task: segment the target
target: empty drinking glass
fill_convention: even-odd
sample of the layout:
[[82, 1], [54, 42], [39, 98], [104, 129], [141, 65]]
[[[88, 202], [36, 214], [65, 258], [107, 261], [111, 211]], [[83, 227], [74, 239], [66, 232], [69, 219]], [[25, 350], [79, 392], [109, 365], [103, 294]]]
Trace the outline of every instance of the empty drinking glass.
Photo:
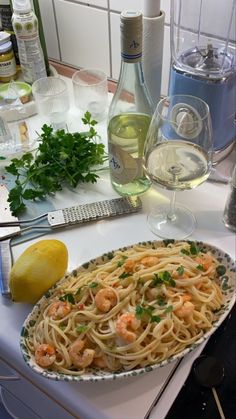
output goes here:
[[87, 110], [91, 113], [92, 117], [98, 121], [102, 120], [104, 118], [107, 107], [108, 101], [108, 93], [107, 76], [102, 70], [96, 69], [84, 69], [77, 71], [73, 74], [72, 79], [74, 95], [75, 104], [84, 114]]
[[38, 113], [42, 119], [42, 122], [52, 125], [54, 129], [61, 129], [66, 127], [67, 116], [70, 106], [68, 86], [65, 80], [58, 77], [46, 77], [37, 80], [33, 83], [32, 87], [32, 91], [35, 101]]

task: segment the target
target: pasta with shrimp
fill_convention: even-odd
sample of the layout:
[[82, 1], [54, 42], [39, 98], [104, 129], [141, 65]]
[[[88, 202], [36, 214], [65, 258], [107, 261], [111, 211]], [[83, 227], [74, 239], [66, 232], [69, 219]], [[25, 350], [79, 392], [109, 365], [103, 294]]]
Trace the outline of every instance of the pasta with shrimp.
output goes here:
[[102, 369], [109, 372], [125, 371], [149, 366], [158, 363], [179, 353], [202, 337], [206, 331], [211, 330], [215, 317], [215, 312], [220, 309], [223, 303], [223, 295], [218, 283], [219, 277], [224, 266], [220, 265], [211, 252], [207, 252], [194, 242], [170, 242], [150, 242], [150, 246], [139, 244], [115, 251], [103, 262], [88, 268], [84, 267], [74, 271], [57, 284], [49, 298], [45, 298], [39, 315], [26, 340], [27, 347], [40, 367], [71, 375], [80, 375], [92, 368]]

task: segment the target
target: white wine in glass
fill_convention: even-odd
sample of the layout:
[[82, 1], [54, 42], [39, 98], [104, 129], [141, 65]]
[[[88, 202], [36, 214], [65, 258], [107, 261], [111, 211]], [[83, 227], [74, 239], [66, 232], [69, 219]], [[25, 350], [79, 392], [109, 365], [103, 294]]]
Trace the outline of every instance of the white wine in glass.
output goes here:
[[208, 105], [199, 98], [187, 95], [175, 95], [161, 100], [158, 104], [152, 119], [145, 143], [144, 156], [144, 164], [146, 172], [153, 184], [173, 191], [172, 198], [169, 206], [160, 205], [148, 215], [148, 223], [151, 230], [160, 237], [182, 239], [187, 237], [194, 231], [196, 223], [195, 217], [188, 209], [178, 205], [175, 202], [175, 192], [195, 188], [207, 179], [210, 173], [212, 165], [213, 145], [211, 122], [210, 114]]

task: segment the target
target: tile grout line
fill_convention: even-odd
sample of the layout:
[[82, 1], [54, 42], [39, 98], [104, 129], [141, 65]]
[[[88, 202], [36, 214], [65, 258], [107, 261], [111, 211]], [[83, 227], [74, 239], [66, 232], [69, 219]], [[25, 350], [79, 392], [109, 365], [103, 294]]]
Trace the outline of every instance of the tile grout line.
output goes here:
[[56, 9], [55, 4], [55, 0], [52, 0], [52, 4], [54, 17], [56, 30], [57, 44], [58, 44], [59, 56], [61, 62], [62, 62], [62, 58], [60, 42], [59, 35], [59, 30], [57, 20]]

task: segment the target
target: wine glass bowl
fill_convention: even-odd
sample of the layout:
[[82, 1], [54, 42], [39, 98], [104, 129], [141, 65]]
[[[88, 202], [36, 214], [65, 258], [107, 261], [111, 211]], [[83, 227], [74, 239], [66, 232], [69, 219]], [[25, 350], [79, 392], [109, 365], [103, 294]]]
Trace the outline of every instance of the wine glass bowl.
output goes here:
[[186, 208], [175, 204], [175, 192], [195, 188], [207, 179], [210, 173], [212, 165], [213, 147], [212, 131], [210, 114], [208, 105], [202, 99], [188, 95], [173, 95], [175, 96], [165, 97], [158, 103], [147, 134], [144, 151], [144, 165], [146, 173], [149, 177], [154, 185], [173, 191], [171, 202], [169, 206], [160, 205], [148, 215], [148, 223], [150, 228], [154, 233], [163, 238], [171, 238], [182, 239], [187, 237], [194, 231], [196, 223], [194, 215]]

